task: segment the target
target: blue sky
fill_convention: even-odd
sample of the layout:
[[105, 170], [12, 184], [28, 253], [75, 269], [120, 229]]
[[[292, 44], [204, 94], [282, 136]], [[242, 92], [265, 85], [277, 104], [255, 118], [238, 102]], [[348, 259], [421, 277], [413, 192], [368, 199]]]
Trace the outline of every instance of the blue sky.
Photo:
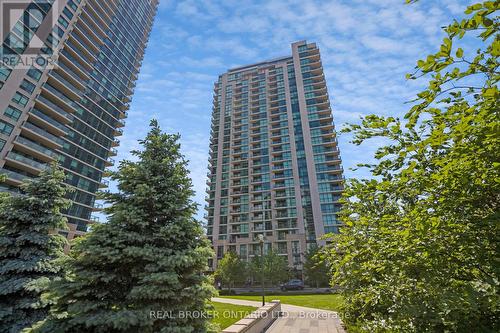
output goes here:
[[[346, 123], [359, 121], [360, 116], [374, 113], [384, 115], [401, 116], [409, 106], [405, 102], [411, 99], [426, 82], [405, 81], [405, 74], [412, 71], [417, 60], [436, 50], [444, 36], [441, 27], [460, 17], [469, 0], [422, 0], [416, 5], [405, 5], [403, 0], [349, 0], [345, 1], [293, 0], [250, 1], [246, 0], [196, 0], [176, 1], [162, 0], [148, 46], [119, 150], [117, 160], [130, 158], [129, 151], [138, 147], [137, 140], [145, 136], [151, 118], [157, 118], [164, 130], [173, 133], [181, 133], [183, 152], [190, 161], [189, 167], [197, 195], [195, 200], [200, 203], [199, 217], [203, 216], [213, 85], [219, 75], [230, 68], [289, 54], [291, 42], [305, 39], [319, 44], [332, 104], [335, 124], [338, 130]], [[346, 178], [368, 176], [364, 170], [353, 171], [349, 170], [357, 164], [371, 159], [374, 150], [381, 142], [372, 141], [360, 147], [349, 144], [349, 136], [341, 135], [339, 142]]]

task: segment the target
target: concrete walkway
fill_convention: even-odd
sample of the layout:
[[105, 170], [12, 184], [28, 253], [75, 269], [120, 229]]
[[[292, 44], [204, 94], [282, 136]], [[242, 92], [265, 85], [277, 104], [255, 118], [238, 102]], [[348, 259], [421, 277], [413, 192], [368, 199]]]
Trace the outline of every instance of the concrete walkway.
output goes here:
[[[265, 333], [345, 333], [338, 315], [336, 312], [326, 310], [303, 307], [281, 303], [283, 316], [277, 319], [273, 324]], [[235, 299], [221, 298], [212, 298], [212, 301], [216, 302], [259, 307], [263, 304], [261, 302]]]

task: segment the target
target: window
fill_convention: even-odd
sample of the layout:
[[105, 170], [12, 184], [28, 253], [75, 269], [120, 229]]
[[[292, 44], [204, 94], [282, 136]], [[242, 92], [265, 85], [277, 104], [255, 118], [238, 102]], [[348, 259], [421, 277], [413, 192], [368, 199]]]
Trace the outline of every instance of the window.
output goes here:
[[63, 27], [68, 28], [69, 24], [69, 22], [61, 16], [60, 16], [58, 20], [58, 21]]
[[8, 123], [1, 121], [0, 122], [0, 133], [7, 135], [10, 135], [12, 133], [14, 126]]
[[71, 0], [68, 1], [68, 6], [70, 7], [75, 11], [77, 10], [78, 6]]
[[41, 78], [42, 72], [39, 70], [35, 68], [31, 68], [27, 73], [27, 75], [37, 81]]
[[339, 227], [335, 226], [326, 226], [324, 227], [325, 233], [333, 233], [338, 234], [339, 232]]
[[307, 49], [307, 45], [302, 45], [298, 47], [298, 51], [301, 52], [306, 51]]
[[21, 84], [20, 88], [31, 94], [34, 90], [35, 89], [35, 85], [32, 83], [24, 79], [22, 83]]
[[323, 215], [323, 222], [325, 226], [329, 226], [338, 224], [337, 220], [336, 215]]
[[63, 13], [71, 20], [73, 17], [73, 13], [66, 7], [65, 9], [64, 7]]
[[16, 120], [17, 121], [22, 113], [21, 111], [11, 106], [8, 106], [4, 113], [6, 116]]
[[11, 72], [11, 70], [7, 68], [3, 67], [0, 67], [0, 80], [5, 81], [6, 81], [9, 76]]
[[6, 143], [6, 141], [2, 139], [0, 139], [0, 151], [3, 149]]
[[331, 193], [324, 193], [320, 194], [320, 201], [321, 203], [325, 203], [334, 201], [333, 196]]
[[29, 100], [26, 96], [23, 95], [18, 92], [16, 92], [16, 93], [12, 99], [12, 101], [24, 107], [26, 106]]
[[224, 247], [223, 245], [219, 245], [217, 248], [217, 256], [219, 259], [223, 258], [224, 254]]
[[64, 34], [64, 30], [58, 26], [56, 26], [53, 28], [53, 32], [55, 32], [59, 38], [62, 38]]
[[242, 258], [246, 258], [247, 256], [247, 245], [240, 245], [240, 255]]

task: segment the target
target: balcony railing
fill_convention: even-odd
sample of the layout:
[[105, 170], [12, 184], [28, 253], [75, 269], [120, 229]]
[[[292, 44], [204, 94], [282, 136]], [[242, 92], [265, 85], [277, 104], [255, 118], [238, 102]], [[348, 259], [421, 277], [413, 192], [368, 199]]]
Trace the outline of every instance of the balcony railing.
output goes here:
[[55, 78], [59, 81], [67, 88], [77, 96], [81, 97], [82, 93], [80, 90], [75, 87], [74, 86], [74, 85], [64, 78], [58, 73], [55, 71], [51, 71], [50, 75]]
[[68, 132], [68, 128], [47, 115], [39, 110], [33, 108], [30, 112], [30, 113], [48, 123], [63, 132], [66, 133]]
[[12, 179], [17, 181], [19, 182], [23, 182], [25, 179], [30, 178], [29, 176], [15, 172], [10, 170], [4, 169], [0, 169], [0, 174], [6, 175], [8, 179]]
[[37, 151], [54, 159], [56, 159], [57, 158], [59, 154], [52, 150], [44, 147], [43, 146], [36, 143], [23, 137], [18, 137], [15, 139], [15, 143], [21, 144], [32, 149], [33, 150]]
[[64, 141], [60, 138], [55, 136], [56, 135], [51, 134], [44, 130], [29, 122], [27, 122], [22, 126], [29, 130], [34, 132], [42, 136], [58, 145], [62, 146]]
[[41, 95], [40, 94], [37, 98], [38, 101], [43, 103], [46, 105], [52, 110], [71, 121], [72, 120], [72, 116], [67, 112], [59, 106], [54, 103], [43, 96]]
[[47, 164], [41, 163], [14, 152], [10, 151], [7, 156], [9, 158], [16, 161], [23, 163], [23, 164], [31, 166], [33, 168], [41, 171], [49, 167]]

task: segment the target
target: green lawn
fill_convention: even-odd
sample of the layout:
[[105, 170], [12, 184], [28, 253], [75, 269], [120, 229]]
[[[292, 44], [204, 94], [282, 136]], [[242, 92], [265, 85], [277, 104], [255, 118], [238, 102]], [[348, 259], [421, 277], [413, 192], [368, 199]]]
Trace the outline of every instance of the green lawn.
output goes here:
[[[288, 304], [307, 307], [329, 310], [334, 311], [339, 311], [341, 305], [343, 301], [341, 296], [337, 294], [312, 294], [310, 295], [266, 295], [266, 301], [276, 300], [280, 300], [284, 304]], [[221, 296], [219, 297], [227, 298], [248, 300], [257, 301], [261, 301], [261, 296], [254, 295], [250, 296], [240, 295], [233, 295], [231, 296]]]
[[255, 307], [236, 305], [224, 303], [212, 302], [213, 307], [214, 305], [213, 317], [212, 322], [219, 325], [220, 329], [225, 329], [233, 324], [251, 313], [258, 308]]

